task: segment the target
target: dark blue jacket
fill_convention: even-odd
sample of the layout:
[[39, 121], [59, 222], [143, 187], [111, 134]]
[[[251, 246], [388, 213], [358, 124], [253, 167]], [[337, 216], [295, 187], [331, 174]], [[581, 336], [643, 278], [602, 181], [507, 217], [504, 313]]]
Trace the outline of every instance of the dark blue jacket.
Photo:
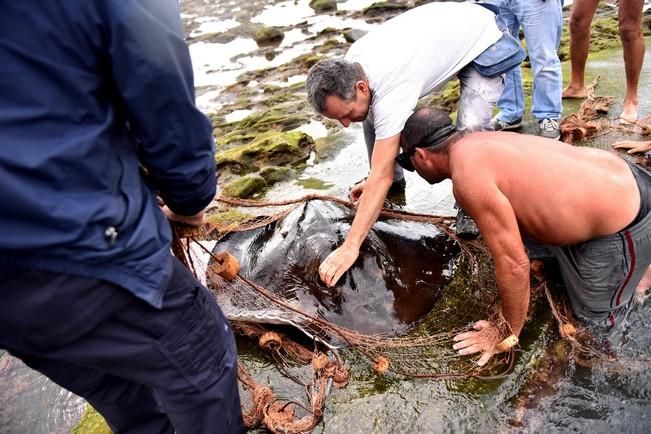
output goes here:
[[18, 265], [42, 270], [100, 278], [116, 283], [155, 306], [161, 306], [163, 285], [171, 274], [170, 229], [155, 200], [155, 192], [179, 215], [194, 215], [214, 198], [216, 185], [211, 125], [195, 106], [192, 69], [188, 49], [184, 42], [178, 0], [0, 0], [0, 266]]

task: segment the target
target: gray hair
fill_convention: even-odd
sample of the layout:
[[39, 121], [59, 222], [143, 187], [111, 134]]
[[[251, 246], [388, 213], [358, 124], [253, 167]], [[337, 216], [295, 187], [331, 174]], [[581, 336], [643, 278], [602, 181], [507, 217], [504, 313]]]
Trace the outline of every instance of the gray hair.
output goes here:
[[354, 99], [356, 95], [355, 88], [355, 82], [367, 79], [360, 64], [351, 62], [341, 59], [325, 59], [318, 62], [310, 68], [306, 81], [306, 89], [309, 102], [318, 113], [323, 113], [325, 109], [326, 99], [329, 96], [334, 95], [346, 101]]

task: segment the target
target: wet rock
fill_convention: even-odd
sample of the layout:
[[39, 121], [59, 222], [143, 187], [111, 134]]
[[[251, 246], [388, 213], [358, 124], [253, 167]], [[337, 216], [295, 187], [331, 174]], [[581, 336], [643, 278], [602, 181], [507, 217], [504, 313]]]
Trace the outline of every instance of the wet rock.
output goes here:
[[289, 179], [295, 175], [295, 171], [293, 169], [286, 167], [272, 166], [268, 166], [262, 168], [259, 173], [264, 179], [269, 186], [277, 182]]
[[309, 6], [317, 13], [335, 11], [337, 10], [337, 5], [336, 0], [311, 0]]
[[343, 35], [345, 40], [349, 43], [353, 43], [355, 42], [366, 34], [368, 32], [356, 29], [352, 29], [350, 30], [344, 31]]
[[251, 196], [267, 187], [265, 180], [259, 174], [251, 174], [238, 178], [224, 186], [223, 190], [223, 194], [233, 197], [246, 198]]
[[218, 118], [213, 117], [214, 128], [213, 132], [217, 145], [218, 151], [227, 150], [250, 142], [260, 134], [270, 130], [287, 131], [309, 122], [309, 115], [307, 111], [307, 103], [303, 97], [299, 105], [292, 101], [286, 101], [284, 97], [290, 94], [282, 89], [264, 102], [270, 104], [272, 108], [255, 112], [240, 121], [228, 124], [217, 123]]
[[263, 166], [281, 166], [295, 164], [305, 161], [314, 147], [314, 140], [308, 135], [299, 131], [285, 133], [270, 131], [259, 136], [249, 144], [233, 148], [218, 154], [216, 159], [220, 172], [220, 177], [230, 174], [246, 174], [259, 171]]
[[299, 56], [294, 59], [293, 60], [294, 63], [298, 63], [302, 65], [306, 72], [311, 66], [312, 66], [316, 63], [323, 58], [322, 56], [309, 53], [304, 55]]
[[280, 30], [274, 27], [262, 27], [254, 32], [253, 38], [259, 46], [278, 45], [284, 38], [284, 33]]
[[396, 13], [405, 11], [411, 8], [408, 4], [403, 4], [395, 2], [388, 1], [386, 2], [380, 2], [374, 3], [363, 10], [364, 15], [371, 16], [375, 16], [382, 15], [388, 13]]

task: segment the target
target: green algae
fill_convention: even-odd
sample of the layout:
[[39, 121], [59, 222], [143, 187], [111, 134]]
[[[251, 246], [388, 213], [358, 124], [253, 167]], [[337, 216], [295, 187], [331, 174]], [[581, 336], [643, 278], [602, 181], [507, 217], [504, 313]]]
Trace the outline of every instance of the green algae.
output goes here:
[[226, 208], [228, 209], [217, 211], [211, 211], [210, 215], [207, 218], [208, 222], [215, 224], [219, 226], [231, 227], [235, 227], [241, 223], [249, 220], [254, 217], [253, 215], [244, 213], [230, 208]]
[[217, 164], [221, 171], [227, 170], [232, 173], [239, 174], [245, 174], [256, 171], [265, 166], [281, 166], [289, 164], [295, 164], [306, 160], [313, 148], [314, 142], [310, 136], [300, 131], [295, 131], [283, 133], [275, 131], [269, 131], [258, 136], [250, 143], [227, 150], [218, 153], [216, 158]]
[[224, 195], [232, 197], [243, 198], [251, 197], [268, 187], [265, 181], [259, 174], [251, 174], [237, 178], [224, 186], [222, 191]]
[[295, 184], [300, 186], [306, 189], [319, 190], [327, 190], [333, 187], [334, 184], [312, 177], [302, 178], [295, 181]]
[[224, 151], [248, 143], [260, 134], [271, 130], [278, 131], [288, 131], [296, 128], [309, 122], [310, 117], [307, 112], [306, 107], [307, 103], [299, 104], [294, 104], [291, 101], [285, 105], [276, 103], [274, 107], [264, 110], [254, 112], [242, 120], [228, 124], [216, 124], [213, 131], [218, 151]]
[[389, 12], [404, 11], [410, 9], [408, 5], [400, 3], [387, 1], [385, 2], [377, 2], [372, 4], [364, 9], [363, 10], [363, 14], [368, 15], [377, 15]]
[[71, 434], [111, 434], [112, 432], [106, 423], [105, 419], [92, 407], [88, 405], [81, 419], [75, 427], [71, 430]]
[[254, 32], [253, 38], [259, 46], [278, 45], [284, 38], [284, 33], [280, 30], [274, 27], [261, 27]]
[[287, 167], [273, 166], [262, 167], [259, 174], [265, 181], [269, 186], [277, 182], [283, 181], [295, 176], [295, 171], [292, 169]]
[[337, 11], [337, 4], [335, 0], [310, 0], [309, 7], [313, 9], [316, 13], [324, 12]]

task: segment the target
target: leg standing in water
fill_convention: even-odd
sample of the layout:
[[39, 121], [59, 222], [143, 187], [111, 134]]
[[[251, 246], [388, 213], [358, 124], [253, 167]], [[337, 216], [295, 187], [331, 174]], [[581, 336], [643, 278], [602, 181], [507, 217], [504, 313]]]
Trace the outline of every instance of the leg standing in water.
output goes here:
[[[641, 27], [642, 11], [644, 0], [620, 0], [618, 17], [619, 21], [619, 33], [622, 44], [626, 76], [626, 93], [620, 118], [624, 122], [634, 122], [638, 117], [638, 84], [644, 56], [644, 41]], [[585, 98], [585, 67], [589, 50], [590, 36], [590, 26], [598, 4], [598, 0], [575, 0], [570, 20], [570, 53], [572, 70], [570, 83], [563, 93], [563, 98]]]

